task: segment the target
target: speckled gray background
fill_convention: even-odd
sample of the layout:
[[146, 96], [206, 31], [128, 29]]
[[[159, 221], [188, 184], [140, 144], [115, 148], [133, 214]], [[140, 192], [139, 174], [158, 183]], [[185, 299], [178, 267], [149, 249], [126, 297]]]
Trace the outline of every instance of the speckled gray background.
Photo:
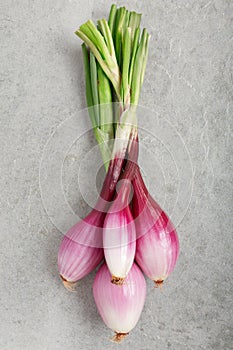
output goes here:
[[[112, 333], [102, 322], [94, 304], [91, 288], [94, 273], [81, 281], [77, 294], [68, 293], [62, 286], [57, 275], [56, 256], [62, 235], [53, 223], [42, 202], [39, 181], [39, 168], [45, 146], [52, 134], [61, 123], [85, 107], [83, 72], [80, 43], [73, 33], [76, 28], [87, 19], [105, 16], [112, 2], [104, 0], [22, 1], [7, 0], [1, 3], [1, 121], [0, 138], [1, 194], [0, 198], [1, 212], [0, 257], [1, 261], [0, 350], [23, 350], [122, 349], [226, 350], [232, 348], [231, 282], [232, 272], [232, 193], [231, 140], [232, 92], [231, 88], [232, 16], [233, 10], [231, 1], [216, 0], [182, 1], [121, 1], [117, 2], [143, 13], [143, 21], [152, 35], [147, 73], [141, 96], [141, 104], [155, 110], [159, 116], [167, 119], [175, 128], [185, 143], [191, 159], [193, 175], [191, 182], [193, 186], [192, 198], [186, 214], [178, 227], [181, 245], [180, 259], [174, 272], [165, 285], [163, 293], [153, 289], [152, 283], [148, 281], [148, 296], [140, 321], [129, 337], [119, 346], [108, 341]], [[76, 173], [80, 159], [95, 141], [89, 136], [72, 149], [64, 162], [64, 190], [73, 209], [84, 216], [88, 209], [78, 189]], [[69, 227], [69, 219], [65, 212], [61, 210], [54, 191], [54, 198], [50, 203], [55, 215]], [[169, 196], [165, 209], [169, 212], [177, 180], [170, 175], [169, 185], [165, 189]], [[147, 179], [154, 178], [154, 194], [161, 195], [160, 176], [153, 168], [147, 174]], [[163, 169], [169, 173], [169, 163], [164, 161]], [[49, 196], [53, 199], [53, 184], [50, 184]], [[156, 125], [152, 123], [150, 130], [156, 133]], [[89, 173], [91, 165], [87, 162], [86, 166]], [[88, 175], [86, 185], [89, 191]]]

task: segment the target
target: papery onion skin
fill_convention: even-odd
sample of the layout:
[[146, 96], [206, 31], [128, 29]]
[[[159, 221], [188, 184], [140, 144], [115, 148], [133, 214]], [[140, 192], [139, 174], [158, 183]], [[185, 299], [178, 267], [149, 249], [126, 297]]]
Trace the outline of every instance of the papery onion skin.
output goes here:
[[129, 181], [122, 179], [121, 188], [114, 202], [110, 208], [104, 222], [103, 237], [104, 253], [107, 265], [112, 275], [111, 283], [122, 284], [132, 266], [134, 260], [136, 247], [136, 232], [132, 214], [128, 204], [131, 185]]
[[133, 181], [134, 192], [133, 203], [133, 211], [137, 233], [137, 242], [135, 259], [142, 270], [149, 278], [159, 285], [170, 275], [174, 268], [179, 254], [179, 242], [177, 233], [172, 223], [167, 215], [153, 199], [148, 192], [141, 176], [139, 168], [137, 167]]
[[93, 286], [93, 294], [97, 308], [104, 322], [107, 326], [118, 334], [127, 334], [134, 328], [138, 321], [144, 305], [146, 294], [146, 284], [145, 279], [139, 267], [134, 263], [125, 280], [122, 286], [118, 286], [109, 282], [111, 275], [105, 262], [97, 272]]

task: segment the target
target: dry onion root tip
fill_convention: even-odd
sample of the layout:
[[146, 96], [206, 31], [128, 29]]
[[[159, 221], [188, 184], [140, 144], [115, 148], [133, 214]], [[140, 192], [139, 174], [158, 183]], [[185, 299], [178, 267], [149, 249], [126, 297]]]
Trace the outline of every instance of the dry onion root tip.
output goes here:
[[76, 287], [78, 283], [79, 282], [73, 282], [67, 281], [64, 277], [60, 275], [60, 277], [62, 281], [64, 286], [68, 291], [72, 292], [76, 292]]
[[164, 280], [160, 279], [158, 280], [153, 281], [155, 282], [155, 288], [160, 288], [161, 291], [163, 288], [163, 286]]
[[110, 339], [112, 342], [119, 343], [130, 333], [119, 333], [115, 332], [117, 333]]
[[120, 277], [112, 276], [111, 281], [111, 283], [117, 285], [122, 286], [124, 284], [125, 278]]

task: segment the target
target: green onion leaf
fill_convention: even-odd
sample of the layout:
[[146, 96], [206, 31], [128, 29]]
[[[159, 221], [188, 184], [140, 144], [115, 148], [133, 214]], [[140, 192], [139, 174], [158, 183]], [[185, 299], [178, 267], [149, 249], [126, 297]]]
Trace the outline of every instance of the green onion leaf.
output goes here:
[[116, 17], [117, 9], [117, 8], [115, 4], [114, 3], [111, 7], [110, 14], [109, 13], [109, 18], [108, 22], [111, 33], [112, 35], [114, 30]]
[[98, 94], [97, 77], [97, 65], [95, 57], [93, 53], [91, 51], [90, 54], [90, 64], [91, 82], [92, 92], [93, 102], [95, 117], [97, 125], [99, 125], [100, 120], [99, 115], [99, 98]]

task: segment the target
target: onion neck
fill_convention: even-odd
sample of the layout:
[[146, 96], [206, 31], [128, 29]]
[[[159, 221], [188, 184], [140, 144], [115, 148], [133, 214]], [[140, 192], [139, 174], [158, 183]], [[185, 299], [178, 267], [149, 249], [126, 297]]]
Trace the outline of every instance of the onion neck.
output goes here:
[[121, 111], [120, 120], [117, 127], [114, 144], [112, 156], [100, 195], [95, 208], [98, 211], [106, 212], [109, 207], [109, 202], [113, 199], [118, 181], [122, 171], [126, 156], [127, 149], [131, 150], [128, 156], [130, 158], [130, 162], [126, 161], [126, 167], [125, 171], [126, 175], [122, 178], [131, 180], [133, 176], [133, 161], [137, 164], [138, 154], [138, 149], [136, 119], [136, 113], [135, 108], [130, 108], [127, 110]]
[[101, 212], [106, 213], [109, 207], [110, 203], [110, 202], [113, 198], [118, 180], [120, 176], [124, 161], [124, 157], [116, 157], [110, 161], [109, 167], [102, 188], [100, 195], [97, 202], [94, 210]]
[[132, 183], [133, 181], [133, 186], [136, 192], [141, 194], [143, 197], [147, 198], [149, 197], [149, 193], [147, 188], [142, 177], [139, 166], [137, 164], [137, 167], [135, 167], [135, 172], [134, 177]]

